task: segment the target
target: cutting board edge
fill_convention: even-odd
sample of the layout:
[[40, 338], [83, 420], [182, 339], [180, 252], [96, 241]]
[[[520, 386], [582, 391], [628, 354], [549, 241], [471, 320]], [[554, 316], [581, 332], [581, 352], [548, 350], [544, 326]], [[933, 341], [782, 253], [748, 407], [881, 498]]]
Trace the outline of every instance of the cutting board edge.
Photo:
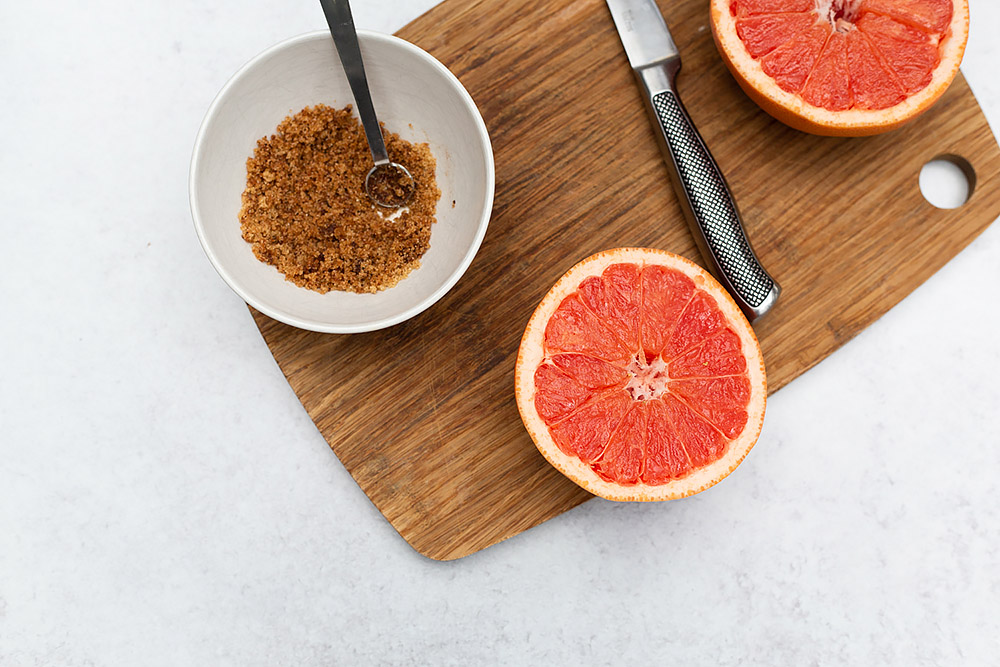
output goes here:
[[[955, 258], [973, 242], [987, 228], [996, 221], [998, 213], [994, 212], [991, 222], [985, 225], [964, 241], [961, 245], [948, 259], [917, 282], [908, 286], [904, 293], [900, 294], [889, 307], [848, 336], [838, 342], [835, 348], [821, 358], [816, 359], [807, 365], [795, 376], [774, 389], [771, 393], [772, 395], [792, 382], [795, 378], [813, 368], [835, 351], [855, 338], [859, 333], [879, 319], [922, 285], [940, 269]], [[429, 559], [444, 562], [460, 559], [506, 540], [553, 517], [546, 517], [532, 523], [529, 527], [514, 533], [508, 534], [481, 547], [470, 547], [459, 549], [452, 548], [439, 550], [419, 547], [393, 523], [381, 508], [372, 501], [378, 510], [402, 538], [419, 554]], [[447, 2], [432, 8], [402, 28], [397, 33], [404, 33], [414, 24], [426, 19], [429, 15], [438, 13]], [[460, 14], [468, 13], [481, 4], [480, 0], [476, 0], [466, 3], [465, 9]], [[255, 313], [254, 318], [269, 348], [274, 352], [271, 342], [265, 333]], [[996, 136], [992, 132], [992, 128], [989, 128], [991, 132], [992, 146], [995, 150], [1000, 150], [1000, 146], [997, 145]], [[980, 115], [982, 111], [970, 86], [969, 91]], [[336, 452], [328, 437], [321, 433], [336, 456]], [[278, 364], [286, 378], [291, 384], [291, 380], [285, 372], [283, 365], [279, 362]], [[587, 502], [590, 498], [585, 498], [574, 504], [571, 508]], [[307, 412], [315, 423], [316, 419], [307, 406]], [[361, 487], [370, 501], [371, 496], [365, 487]], [[982, 181], [976, 187], [977, 192], [981, 186]], [[419, 43], [419, 40], [414, 40], [414, 43]], [[557, 512], [555, 516], [563, 512]], [[261, 314], [260, 317], [267, 317]], [[458, 3], [452, 2], [453, 5]], [[254, 312], [251, 308], [252, 315]]]

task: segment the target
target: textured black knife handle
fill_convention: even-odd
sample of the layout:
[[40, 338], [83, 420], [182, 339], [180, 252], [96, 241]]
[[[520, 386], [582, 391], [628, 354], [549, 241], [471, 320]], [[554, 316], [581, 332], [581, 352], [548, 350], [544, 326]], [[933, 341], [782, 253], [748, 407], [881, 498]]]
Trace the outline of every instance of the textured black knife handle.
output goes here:
[[665, 141], [665, 145], [676, 171], [675, 185], [701, 251], [750, 321], [766, 313], [777, 298], [780, 288], [759, 262], [747, 239], [737, 207], [723, 176], [676, 94], [670, 90], [657, 93], [650, 98]]

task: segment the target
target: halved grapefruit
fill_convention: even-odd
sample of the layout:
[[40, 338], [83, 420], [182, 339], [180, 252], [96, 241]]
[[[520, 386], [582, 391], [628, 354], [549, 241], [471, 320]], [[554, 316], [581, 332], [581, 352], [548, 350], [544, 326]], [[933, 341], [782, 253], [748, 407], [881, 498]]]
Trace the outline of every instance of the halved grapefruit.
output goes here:
[[745, 92], [769, 114], [796, 129], [820, 135], [857, 136], [876, 134], [891, 130], [923, 113], [944, 93], [957, 73], [968, 38], [969, 14], [967, 0], [710, 0], [713, 35], [723, 60]]
[[662, 250], [624, 248], [600, 252], [575, 265], [551, 288], [533, 314], [522, 338], [515, 370], [516, 401], [526, 429], [543, 456], [566, 476], [593, 494], [617, 501], [648, 501], [674, 499], [697, 493], [719, 482], [737, 467], [757, 441], [762, 426], [767, 392], [763, 358], [753, 330], [729, 294], [710, 274], [686, 259]]

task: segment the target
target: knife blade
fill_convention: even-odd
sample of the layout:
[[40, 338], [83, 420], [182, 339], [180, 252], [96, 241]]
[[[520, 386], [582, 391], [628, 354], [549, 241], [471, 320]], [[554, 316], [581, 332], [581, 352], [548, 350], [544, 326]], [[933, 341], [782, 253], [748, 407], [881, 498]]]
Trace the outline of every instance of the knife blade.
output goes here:
[[723, 175], [680, 100], [675, 83], [681, 64], [679, 52], [655, 0], [606, 0], [629, 62], [640, 86], [670, 173], [671, 179], [699, 249], [710, 269], [733, 297], [751, 323], [772, 309], [782, 289], [761, 264], [747, 238], [737, 206]]

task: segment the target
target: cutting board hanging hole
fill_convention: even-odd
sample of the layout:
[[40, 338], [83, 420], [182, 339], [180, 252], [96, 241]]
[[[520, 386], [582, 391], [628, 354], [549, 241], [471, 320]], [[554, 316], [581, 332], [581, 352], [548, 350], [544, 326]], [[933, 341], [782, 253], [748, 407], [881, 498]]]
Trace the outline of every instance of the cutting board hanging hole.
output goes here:
[[944, 154], [936, 157], [922, 167], [919, 177], [920, 190], [926, 200], [938, 209], [954, 209], [963, 206], [972, 196], [976, 182], [976, 173], [970, 162], [961, 156], [950, 154]]

